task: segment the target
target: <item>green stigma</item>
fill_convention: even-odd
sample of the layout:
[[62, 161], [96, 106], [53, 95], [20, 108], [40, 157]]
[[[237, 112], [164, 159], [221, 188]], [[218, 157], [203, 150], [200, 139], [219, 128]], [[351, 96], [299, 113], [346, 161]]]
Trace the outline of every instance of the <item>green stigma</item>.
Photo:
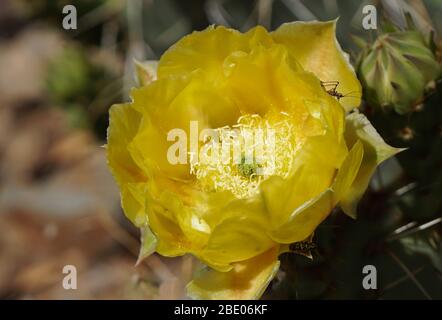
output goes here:
[[244, 156], [241, 158], [241, 162], [238, 165], [238, 170], [240, 174], [244, 177], [250, 178], [251, 177], [256, 175], [257, 173], [257, 168], [260, 166], [253, 163], [246, 163], [246, 160]]

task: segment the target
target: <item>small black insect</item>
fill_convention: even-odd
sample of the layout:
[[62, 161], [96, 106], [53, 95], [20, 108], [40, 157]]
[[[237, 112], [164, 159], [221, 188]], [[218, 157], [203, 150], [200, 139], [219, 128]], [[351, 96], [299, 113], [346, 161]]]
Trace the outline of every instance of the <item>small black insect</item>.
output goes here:
[[345, 95], [337, 91], [337, 87], [339, 86], [339, 81], [321, 81], [321, 85], [327, 93], [334, 97], [336, 97], [338, 101], [339, 100], [344, 97], [345, 97]]
[[356, 96], [350, 94], [356, 94], [357, 92], [358, 91], [353, 91], [346, 94], [343, 94], [337, 90], [338, 87], [340, 83], [339, 81], [320, 81], [321, 87], [330, 95], [336, 98], [338, 101], [343, 98], [349, 98], [360, 99], [360, 96], [356, 95]]
[[292, 251], [296, 251], [307, 252], [312, 250], [316, 248], [316, 244], [312, 242], [306, 241], [300, 241], [302, 242], [297, 242], [290, 244], [289, 249]]

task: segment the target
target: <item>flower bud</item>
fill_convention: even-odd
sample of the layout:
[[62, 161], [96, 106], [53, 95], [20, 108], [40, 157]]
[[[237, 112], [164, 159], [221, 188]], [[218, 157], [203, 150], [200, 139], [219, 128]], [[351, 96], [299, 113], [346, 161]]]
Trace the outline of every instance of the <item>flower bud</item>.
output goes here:
[[440, 66], [434, 54], [426, 43], [423, 36], [419, 32], [413, 31], [405, 31], [382, 34], [374, 43], [363, 55], [360, 60], [358, 73], [363, 84], [365, 97], [369, 104], [375, 107], [385, 108], [390, 107], [400, 114], [404, 114], [412, 111], [414, 106], [418, 104], [423, 99], [427, 85], [439, 77], [440, 73]]

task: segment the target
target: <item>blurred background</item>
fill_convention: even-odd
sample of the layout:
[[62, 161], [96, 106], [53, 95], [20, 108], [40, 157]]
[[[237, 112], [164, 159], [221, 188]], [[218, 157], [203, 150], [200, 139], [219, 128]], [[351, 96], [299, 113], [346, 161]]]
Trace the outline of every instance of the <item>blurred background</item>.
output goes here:
[[[272, 30], [285, 22], [297, 20], [330, 20], [339, 16], [338, 39], [357, 67], [362, 55], [361, 43], [371, 43], [380, 34], [378, 30], [367, 31], [362, 28], [362, 6], [373, 3], [378, 9], [378, 22], [387, 28], [390, 24], [404, 30], [410, 17], [421, 33], [433, 36], [436, 53], [442, 28], [442, 0], [398, 0], [376, 1], [333, 0], [77, 0], [0, 0], [0, 299], [186, 299], [184, 287], [198, 266], [192, 257], [167, 259], [154, 255], [135, 267], [139, 246], [139, 233], [126, 220], [120, 208], [118, 189], [108, 171], [102, 146], [105, 142], [109, 107], [114, 103], [128, 101], [128, 90], [135, 85], [133, 60], [158, 59], [165, 50], [184, 35], [212, 24], [226, 25], [244, 31], [258, 24]], [[337, 210], [318, 228], [315, 241], [318, 247], [313, 253], [314, 261], [292, 254], [281, 256], [283, 267], [263, 297], [270, 299], [442, 299], [442, 86], [437, 81], [408, 114], [398, 114], [391, 110], [379, 110], [365, 102], [362, 109], [389, 144], [409, 149], [379, 168], [359, 208], [359, 217], [355, 222]], [[364, 290], [362, 286], [362, 267], [368, 264], [375, 265], [378, 273], [377, 290]], [[65, 290], [62, 286], [64, 265], [75, 265], [78, 272], [77, 290]], [[62, 8], [73, 3], [78, 13], [77, 30], [64, 30]]]

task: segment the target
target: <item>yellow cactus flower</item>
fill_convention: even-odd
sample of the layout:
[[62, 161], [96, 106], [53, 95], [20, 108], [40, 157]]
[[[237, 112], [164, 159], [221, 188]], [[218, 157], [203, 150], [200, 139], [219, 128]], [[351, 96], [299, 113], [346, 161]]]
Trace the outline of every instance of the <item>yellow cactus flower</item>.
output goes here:
[[[341, 49], [335, 37], [335, 21], [327, 22], [297, 22], [285, 24], [272, 33], [259, 26], [245, 33], [222, 27], [212, 27], [186, 36], [166, 51], [158, 63], [137, 64], [138, 73], [146, 72], [140, 87], [131, 91], [132, 103], [111, 106], [107, 150], [108, 164], [120, 188], [122, 206], [127, 217], [142, 230], [141, 259], [154, 252], [170, 257], [192, 254], [206, 264], [207, 268], [196, 275], [187, 288], [190, 297], [205, 299], [258, 299], [279, 269], [278, 255], [288, 250], [289, 244], [308, 239], [335, 206], [340, 205], [345, 212], [354, 218], [357, 203], [367, 186], [377, 164], [400, 151], [387, 145], [364, 116], [356, 111], [348, 113], [359, 105], [361, 88], [346, 54]], [[224, 147], [243, 147], [236, 155], [238, 161], [232, 161], [230, 150], [215, 161], [205, 161]], [[247, 147], [250, 132], [259, 133], [261, 140], [257, 139]], [[218, 136], [203, 136], [208, 128]], [[337, 92], [344, 94], [352, 92], [351, 98], [337, 96]], [[184, 149], [176, 143], [185, 138]], [[262, 148], [257, 158], [256, 147]], [[332, 89], [326, 86], [335, 83]]]

